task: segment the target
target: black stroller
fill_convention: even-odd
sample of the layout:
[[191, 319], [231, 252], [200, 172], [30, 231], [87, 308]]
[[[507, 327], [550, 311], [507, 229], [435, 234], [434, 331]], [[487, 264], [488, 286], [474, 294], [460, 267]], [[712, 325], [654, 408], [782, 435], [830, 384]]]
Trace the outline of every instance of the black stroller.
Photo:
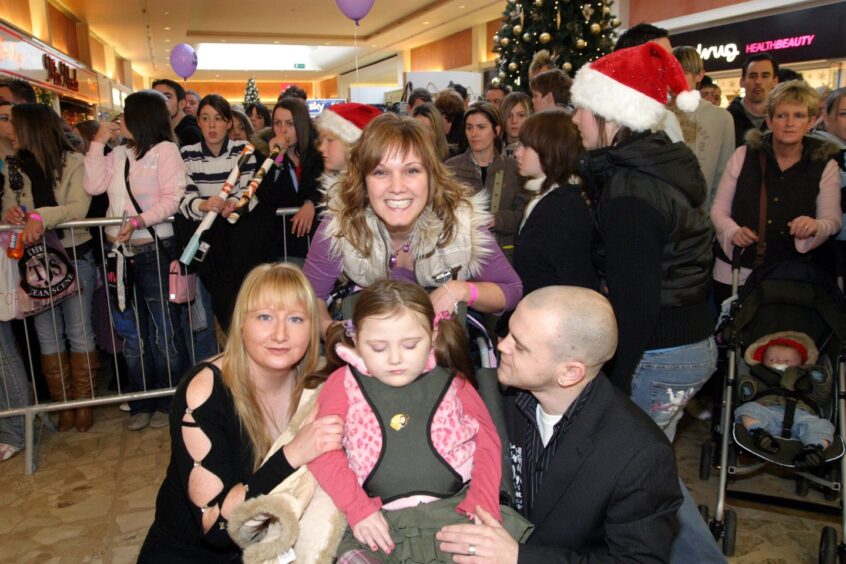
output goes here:
[[[715, 431], [720, 440], [717, 464], [720, 471], [717, 505], [710, 527], [716, 539], [721, 540], [724, 554], [730, 557], [734, 552], [737, 522], [736, 512], [726, 508], [726, 496], [831, 513], [841, 514], [841, 538], [846, 537], [846, 510], [828, 505], [786, 499], [758, 493], [727, 491], [728, 479], [752, 474], [771, 463], [796, 474], [798, 495], [807, 495], [811, 484], [822, 487], [827, 500], [834, 501], [841, 489], [841, 479], [846, 473], [843, 442], [840, 436], [846, 426], [846, 312], [842, 293], [831, 277], [809, 262], [785, 261], [754, 270], [738, 296], [739, 268], [734, 269], [733, 294], [738, 297], [731, 305], [729, 317], [721, 326], [721, 332], [728, 349], [728, 364], [720, 416]], [[735, 408], [741, 396], [750, 399], [748, 390], [741, 390], [740, 385], [747, 370], [742, 352], [760, 337], [780, 330], [801, 331], [816, 343], [820, 354], [818, 363], [834, 382], [833, 391], [822, 405], [816, 406], [817, 415], [832, 422], [835, 427], [835, 436], [831, 446], [821, 452], [826, 464], [817, 469], [804, 471], [793, 466], [793, 458], [802, 447], [798, 440], [789, 440], [789, 427], [778, 441], [782, 448], [776, 456], [756, 447], [755, 442], [741, 423], [735, 423]], [[825, 526], [820, 541], [820, 562], [846, 562], [846, 545], [838, 543], [836, 530]], [[714, 460], [712, 443], [702, 444], [699, 478], [708, 480]], [[779, 394], [790, 402], [801, 396], [802, 390], [785, 389], [771, 383], [771, 387], [756, 391], [755, 399], [767, 394], [771, 396]], [[750, 454], [759, 460], [751, 464], [738, 465], [738, 451]], [[707, 521], [708, 506], [700, 506], [700, 510]]]

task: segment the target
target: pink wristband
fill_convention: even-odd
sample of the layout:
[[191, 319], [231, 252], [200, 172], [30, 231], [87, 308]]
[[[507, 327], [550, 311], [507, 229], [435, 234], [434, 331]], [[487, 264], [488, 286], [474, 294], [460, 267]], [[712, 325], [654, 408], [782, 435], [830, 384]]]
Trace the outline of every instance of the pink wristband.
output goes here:
[[34, 219], [38, 221], [43, 223], [43, 221], [42, 217], [39, 213], [35, 212], [30, 212], [26, 215], [27, 219]]
[[133, 227], [133, 229], [138, 230], [140, 227], [140, 222], [137, 217], [131, 217], [128, 221]]
[[478, 289], [476, 285], [471, 282], [467, 282], [470, 289], [470, 298], [467, 302], [467, 306], [471, 306], [476, 302], [478, 298]]

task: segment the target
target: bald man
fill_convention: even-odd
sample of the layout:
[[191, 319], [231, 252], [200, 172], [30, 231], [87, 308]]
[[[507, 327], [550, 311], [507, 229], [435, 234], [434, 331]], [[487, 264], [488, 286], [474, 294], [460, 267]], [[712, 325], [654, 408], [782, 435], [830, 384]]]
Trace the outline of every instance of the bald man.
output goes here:
[[519, 546], [483, 508], [477, 508], [478, 524], [450, 525], [437, 534], [442, 550], [453, 553], [455, 563], [465, 563], [656, 562], [668, 562], [676, 524], [675, 515], [682, 501], [673, 451], [666, 437], [650, 419], [600, 373], [601, 365], [613, 356], [617, 343], [616, 319], [609, 303], [601, 294], [584, 288], [559, 286], [535, 290], [521, 301], [509, 322], [509, 335], [498, 344], [502, 357], [497, 376], [509, 389], [504, 403], [514, 480], [514, 505], [536, 527], [527, 543]]

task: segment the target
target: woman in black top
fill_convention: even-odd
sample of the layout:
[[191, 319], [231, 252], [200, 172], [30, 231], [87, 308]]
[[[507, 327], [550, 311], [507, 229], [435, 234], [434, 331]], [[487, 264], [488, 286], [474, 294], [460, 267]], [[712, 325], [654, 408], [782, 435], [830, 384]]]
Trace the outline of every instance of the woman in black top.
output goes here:
[[257, 196], [261, 204], [272, 208], [291, 207], [300, 208], [294, 216], [278, 219], [278, 229], [267, 236], [267, 243], [275, 247], [279, 260], [294, 257], [304, 259], [308, 251], [308, 237], [313, 234], [315, 211], [322, 198], [319, 179], [323, 172], [323, 160], [315, 145], [316, 136], [305, 103], [296, 98], [285, 98], [278, 102], [272, 111], [272, 126], [273, 136], [266, 145], [255, 137], [257, 151], [265, 156], [277, 145], [285, 151], [276, 159], [277, 166], [268, 173], [257, 191]]
[[315, 388], [323, 381], [312, 376], [318, 364], [319, 344], [316, 295], [298, 268], [285, 264], [263, 265], [254, 269], [245, 280], [238, 297], [224, 353], [212, 362], [200, 364], [183, 379], [175, 394], [170, 418], [171, 440], [171, 460], [157, 499], [155, 520], [142, 547], [138, 562], [221, 562], [240, 561], [241, 551], [227, 533], [227, 523], [234, 509], [247, 499], [268, 493], [299, 467], [325, 452], [340, 448], [343, 423], [339, 417], [325, 417], [304, 425], [292, 441], [264, 460], [275, 440], [285, 431], [305, 389]]
[[593, 220], [590, 202], [582, 185], [574, 177], [582, 150], [579, 133], [570, 116], [562, 110], [554, 109], [534, 114], [525, 121], [519, 133], [519, 144], [515, 154], [520, 175], [530, 178], [524, 187], [534, 195], [526, 207], [520, 227], [515, 250], [514, 267], [523, 282], [525, 295], [539, 288], [554, 285], [573, 285], [599, 290], [599, 281], [591, 259]]

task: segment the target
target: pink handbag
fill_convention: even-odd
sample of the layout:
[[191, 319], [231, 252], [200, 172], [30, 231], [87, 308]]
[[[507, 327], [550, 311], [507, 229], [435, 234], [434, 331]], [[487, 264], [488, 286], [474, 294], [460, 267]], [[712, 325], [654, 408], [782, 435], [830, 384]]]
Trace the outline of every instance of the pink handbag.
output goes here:
[[177, 260], [173, 260], [170, 264], [169, 269], [169, 301], [173, 303], [180, 304], [190, 303], [194, 301], [196, 294], [196, 274], [187, 272], [187, 267], [183, 265]]

